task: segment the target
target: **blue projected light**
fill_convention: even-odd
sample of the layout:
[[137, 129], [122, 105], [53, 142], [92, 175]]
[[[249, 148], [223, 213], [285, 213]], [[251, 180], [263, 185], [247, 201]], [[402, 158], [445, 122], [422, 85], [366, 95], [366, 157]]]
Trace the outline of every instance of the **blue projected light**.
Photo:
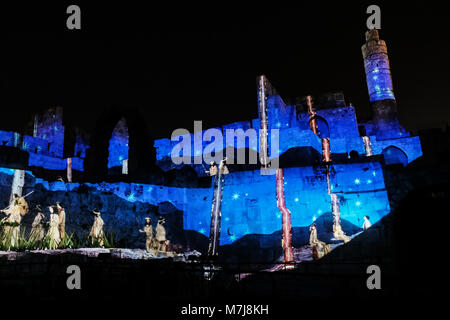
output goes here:
[[[229, 174], [223, 190], [224, 200], [228, 197], [229, 201], [224, 201], [222, 205], [222, 215], [221, 230], [233, 230], [232, 234], [237, 238], [230, 238], [231, 233], [221, 232], [220, 239], [220, 245], [226, 245], [238, 240], [247, 234], [269, 234], [281, 230], [283, 217], [277, 206], [275, 177], [270, 175], [261, 176], [259, 170], [247, 172], [233, 172]], [[341, 207], [341, 218], [359, 227], [364, 214], [368, 214], [374, 223], [390, 211], [387, 206], [388, 200], [383, 178], [374, 179], [372, 175], [375, 171], [378, 178], [382, 173], [382, 165], [378, 163], [356, 163], [352, 164], [335, 165], [336, 173], [330, 182], [338, 194], [349, 193], [345, 196], [349, 204]], [[290, 211], [292, 227], [301, 227], [308, 226], [325, 214], [331, 211], [331, 200], [327, 190], [327, 183], [321, 173], [314, 171], [312, 167], [285, 168], [285, 178], [289, 183], [284, 187], [285, 199], [292, 201], [290, 206], [287, 202], [287, 207]], [[194, 197], [194, 202], [187, 206], [184, 212], [185, 229], [199, 231], [210, 225], [205, 222], [210, 220], [210, 202], [202, 199], [211, 193], [211, 189], [201, 191], [203, 196]], [[251, 195], [251, 201], [240, 201], [247, 193]], [[185, 196], [181, 194], [177, 201], [182, 202]], [[248, 183], [255, 180], [259, 183]], [[372, 181], [369, 185], [368, 180]], [[199, 221], [203, 222], [200, 226]]]
[[128, 159], [128, 154], [129, 150], [128, 143], [128, 130], [125, 121], [121, 119], [117, 124], [112, 133], [111, 137], [109, 141], [109, 145], [108, 168], [117, 167], [123, 167], [123, 160]]
[[360, 184], [360, 180], [359, 179], [356, 179], [354, 180], [355, 184], [358, 184], [356, 185]]
[[127, 197], [127, 200], [131, 202], [135, 201], [136, 200], [135, 197], [134, 193], [130, 193]]
[[366, 77], [367, 86], [369, 92], [370, 102], [377, 101], [387, 99], [395, 99], [393, 92], [391, 77], [389, 66], [389, 62], [387, 56], [383, 55], [376, 54], [366, 59], [365, 61]]

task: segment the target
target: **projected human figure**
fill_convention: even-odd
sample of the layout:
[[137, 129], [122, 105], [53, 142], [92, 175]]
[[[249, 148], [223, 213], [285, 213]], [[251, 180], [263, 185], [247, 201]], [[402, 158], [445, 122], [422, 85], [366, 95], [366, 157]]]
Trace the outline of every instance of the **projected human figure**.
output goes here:
[[146, 219], [145, 217], [145, 223], [144, 230], [139, 230], [140, 233], [145, 233], [146, 237], [146, 250], [147, 252], [151, 252], [154, 239], [153, 228], [151, 222], [151, 218], [147, 217]]
[[155, 244], [156, 250], [160, 252], [165, 252], [166, 250], [166, 240], [167, 242], [166, 235], [166, 231], [164, 227], [165, 222], [165, 218], [160, 218], [157, 225], [156, 229]]
[[20, 197], [17, 193], [13, 195], [13, 200], [10, 206], [5, 209], [1, 210], [1, 212], [5, 213], [6, 217], [1, 220], [5, 226], [3, 232], [3, 242], [5, 246], [9, 249], [18, 245], [19, 236], [20, 232], [20, 225], [22, 217], [28, 212], [28, 205], [24, 197]]
[[318, 240], [317, 235], [317, 229], [315, 223], [314, 223], [309, 227], [310, 233], [310, 238], [309, 242], [312, 247], [313, 255], [313, 259], [319, 259], [330, 252], [331, 250], [330, 246], [324, 242]]
[[350, 241], [351, 240], [344, 232], [340, 224], [340, 219], [338, 216], [334, 215], [333, 218], [333, 234], [335, 239], [343, 241], [346, 243]]
[[93, 225], [89, 234], [89, 236], [93, 245], [97, 245], [103, 248], [104, 246], [104, 234], [103, 230], [104, 222], [102, 218], [101, 217], [101, 212], [96, 209], [95, 208], [92, 212], [94, 215], [94, 221]]
[[368, 215], [365, 215], [363, 219], [364, 219], [364, 222], [362, 227], [364, 231], [371, 227], [371, 224], [369, 220], [370, 219]]
[[206, 171], [204, 172], [210, 176], [214, 176], [218, 173], [218, 169], [214, 161], [211, 161], [210, 163], [210, 167], [209, 171]]
[[54, 206], [49, 206], [50, 216], [50, 222], [49, 229], [48, 229], [46, 237], [48, 242], [48, 249], [57, 249], [61, 240], [60, 234], [59, 227], [60, 222], [58, 214], [58, 209]]
[[60, 239], [63, 239], [65, 236], [65, 226], [66, 216], [64, 208], [61, 206], [60, 202], [56, 202], [56, 207], [58, 215], [59, 221], [58, 228], [60, 235]]
[[229, 174], [229, 172], [228, 168], [226, 164], [226, 162], [228, 159], [226, 156], [221, 162], [219, 167], [220, 173], [224, 175]]
[[41, 205], [36, 205], [36, 208], [37, 212], [32, 224], [32, 231], [31, 229], [29, 240], [33, 242], [38, 243], [42, 241], [44, 239], [45, 235], [44, 223], [45, 217], [40, 206]]

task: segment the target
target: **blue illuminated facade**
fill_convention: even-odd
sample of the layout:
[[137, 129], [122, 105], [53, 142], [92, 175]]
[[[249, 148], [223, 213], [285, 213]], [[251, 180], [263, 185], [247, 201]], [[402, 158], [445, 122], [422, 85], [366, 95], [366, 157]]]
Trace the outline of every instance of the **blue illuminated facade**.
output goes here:
[[389, 63], [386, 56], [381, 54], [366, 61], [366, 71], [367, 85], [368, 87], [370, 100], [371, 102], [380, 100], [389, 99], [395, 99], [392, 87], [391, 76], [389, 68]]
[[[331, 153], [331, 192], [338, 195], [342, 219], [358, 226], [362, 225], [364, 215], [369, 215], [373, 224], [390, 211], [383, 170], [385, 164], [398, 164], [407, 165], [422, 155], [419, 137], [412, 136], [400, 125], [389, 103], [395, 103], [388, 58], [385, 43], [379, 39], [377, 32], [369, 32], [363, 52], [370, 101], [377, 104], [376, 118], [364, 123], [358, 122], [354, 105], [346, 105], [344, 100], [331, 106], [315, 104], [318, 135], [310, 129], [308, 112], [298, 104], [287, 105], [279, 94], [272, 94], [267, 97], [268, 129], [279, 129], [279, 157], [296, 148], [308, 156], [313, 153], [320, 156], [322, 152], [322, 138], [329, 138]], [[260, 170], [233, 171], [226, 176], [223, 194], [220, 245], [229, 244], [248, 234], [271, 234], [281, 229], [281, 214], [277, 208], [275, 175], [261, 175]], [[131, 202], [145, 202], [156, 205], [168, 201], [183, 213], [184, 230], [193, 230], [208, 236], [210, 228], [213, 188], [181, 188], [143, 184], [118, 182], [112, 183], [87, 184], [102, 191], [111, 192]], [[331, 213], [331, 200], [327, 190], [325, 168], [320, 162], [313, 164], [304, 164], [284, 169], [286, 207], [291, 211], [292, 227], [307, 227], [322, 215]], [[65, 170], [67, 162], [63, 155], [64, 143], [64, 127], [62, 123], [62, 113], [48, 113], [39, 123], [36, 136], [24, 136], [23, 149], [29, 152], [29, 166], [55, 170]], [[127, 121], [121, 119], [112, 133], [109, 145], [108, 168], [122, 166], [123, 161], [129, 158]], [[206, 177], [202, 164], [174, 164], [171, 159], [171, 151], [180, 142], [169, 139], [154, 140], [156, 152], [156, 165], [166, 171], [187, 165], [192, 167], [199, 177]], [[193, 163], [195, 157], [201, 157], [210, 143], [201, 139], [207, 130], [202, 130], [188, 135], [191, 148], [190, 155]], [[77, 137], [72, 165], [75, 170], [83, 171], [83, 163], [90, 143]], [[218, 128], [225, 138], [227, 129], [254, 130], [259, 133], [260, 119], [255, 119], [228, 124]], [[37, 178], [35, 183], [40, 183], [50, 191], [75, 190], [80, 184], [74, 183], [48, 182]], [[14, 133], [0, 131], [0, 139], [8, 146], [14, 146]], [[218, 149], [238, 148], [237, 139], [229, 140], [225, 139]], [[254, 141], [246, 141], [245, 147], [259, 152], [259, 134]], [[367, 154], [363, 135], [369, 141], [372, 155]], [[351, 153], [358, 155], [357, 159], [349, 159]], [[255, 105], [255, 118], [258, 111]]]
[[[276, 181], [274, 175], [261, 175], [259, 170], [254, 171], [232, 172], [226, 177], [222, 207], [222, 220], [220, 245], [229, 244], [248, 234], [271, 234], [281, 229], [281, 214], [277, 207], [276, 198]], [[369, 215], [374, 223], [390, 211], [387, 192], [385, 188], [382, 164], [376, 160], [360, 163], [351, 163], [343, 165], [333, 165], [333, 174], [331, 175], [332, 191], [340, 196], [341, 217], [357, 226], [362, 226], [364, 215]], [[144, 184], [117, 182], [119, 183], [85, 183], [86, 186], [95, 188], [102, 192], [111, 193], [131, 202], [144, 202], [155, 205], [168, 201], [183, 212], [183, 229], [194, 230], [208, 237], [211, 219], [210, 215], [212, 188], [181, 188]], [[308, 226], [323, 214], [330, 214], [331, 210], [330, 196], [328, 195], [324, 168], [318, 167], [298, 167], [294, 168], [285, 168], [285, 190], [286, 206], [291, 211], [292, 227]], [[34, 178], [34, 185], [40, 184], [43, 188], [54, 192], [75, 190], [80, 187], [80, 183], [64, 183], [59, 181], [49, 182], [39, 178]], [[0, 172], [13, 175], [14, 169], [0, 168]], [[32, 172], [26, 172], [32, 177]]]
[[[399, 138], [378, 141], [376, 129], [371, 123], [358, 123], [354, 107], [345, 105], [332, 108], [322, 108], [318, 105], [316, 110], [320, 135], [330, 139], [332, 158], [339, 155], [347, 157], [354, 150], [361, 159], [354, 162], [332, 164], [331, 191], [337, 194], [340, 202], [341, 218], [359, 227], [362, 226], [364, 214], [369, 216], [373, 224], [390, 212], [388, 197], [384, 181], [382, 154], [387, 164], [399, 163], [406, 165], [422, 155], [419, 137], [412, 137], [404, 130], [398, 134]], [[227, 175], [223, 192], [221, 245], [228, 244], [248, 234], [270, 234], [281, 229], [281, 216], [276, 203], [276, 183], [275, 176], [266, 176], [257, 171], [249, 171], [233, 172]], [[319, 165], [285, 168], [284, 172], [286, 207], [291, 210], [292, 227], [307, 227], [322, 214], [331, 214], [331, 200], [327, 190], [325, 168]], [[320, 138], [310, 130], [308, 112], [299, 112], [295, 105], [286, 105], [280, 96], [275, 94], [267, 98], [269, 129], [279, 129], [280, 155], [294, 148], [308, 147], [319, 153], [323, 152]], [[179, 208], [184, 211], [184, 228], [209, 235], [212, 190], [187, 189], [179, 198], [171, 197], [177, 203], [182, 203]], [[157, 155], [157, 163], [166, 170], [178, 167], [167, 158], [172, 149], [178, 142], [167, 139], [155, 140]], [[226, 125], [219, 129], [225, 133], [226, 129], [259, 129], [259, 118], [248, 122], [240, 122]], [[366, 156], [364, 142], [357, 127], [366, 126], [374, 156]], [[194, 135], [191, 134], [191, 157], [198, 156], [198, 151], [194, 147]], [[199, 175], [204, 175], [203, 166], [191, 164]], [[225, 141], [222, 147], [231, 146], [237, 147], [237, 138], [233, 141]], [[209, 142], [202, 142], [202, 152]], [[257, 140], [255, 151], [260, 146]], [[405, 156], [400, 158], [398, 151]]]
[[[275, 175], [261, 175], [259, 170], [255, 171], [230, 173], [226, 178], [222, 208], [222, 228], [220, 244], [228, 244], [248, 234], [271, 234], [281, 229], [281, 214], [278, 209], [275, 195], [276, 189]], [[335, 165], [336, 175], [332, 178], [333, 192], [340, 196], [341, 217], [357, 226], [362, 226], [364, 215], [370, 215], [372, 221], [377, 221], [390, 211], [387, 193], [385, 188], [381, 163], [376, 162], [370, 162], [361, 164]], [[286, 206], [291, 211], [292, 227], [307, 227], [323, 214], [331, 213], [330, 197], [327, 191], [325, 174], [316, 170], [312, 167], [299, 167], [297, 168], [285, 168], [285, 190]], [[190, 198], [189, 211], [185, 213], [184, 224], [185, 228], [209, 235], [211, 190], [204, 193], [207, 197], [207, 201], [200, 201], [199, 197]]]

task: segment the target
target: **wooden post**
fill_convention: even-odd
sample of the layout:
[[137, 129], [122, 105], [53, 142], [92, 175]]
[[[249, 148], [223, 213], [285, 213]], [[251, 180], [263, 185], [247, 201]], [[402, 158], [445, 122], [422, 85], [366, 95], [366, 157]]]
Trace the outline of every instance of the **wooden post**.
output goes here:
[[72, 181], [72, 158], [67, 158], [67, 180], [70, 184]]

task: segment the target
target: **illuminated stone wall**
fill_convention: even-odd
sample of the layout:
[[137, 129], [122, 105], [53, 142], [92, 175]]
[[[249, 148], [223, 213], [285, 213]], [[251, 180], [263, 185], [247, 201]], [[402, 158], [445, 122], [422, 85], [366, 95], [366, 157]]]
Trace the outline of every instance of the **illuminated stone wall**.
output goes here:
[[[281, 230], [281, 216], [276, 203], [276, 181], [274, 175], [261, 175], [259, 170], [231, 173], [227, 175], [223, 192], [221, 245], [231, 243], [247, 234], [269, 234]], [[385, 189], [382, 166], [379, 162], [367, 161], [368, 162], [333, 165], [331, 177], [333, 192], [339, 194], [342, 218], [359, 227], [362, 225], [364, 215], [369, 215], [372, 222], [376, 222], [390, 211], [387, 193]], [[113, 194], [131, 203], [147, 203], [153, 205], [158, 205], [163, 202], [170, 202], [179, 210], [183, 212], [183, 229], [196, 231], [205, 235], [209, 235], [212, 188], [180, 188], [130, 183], [104, 183], [92, 184], [86, 183], [86, 185], [106, 194]], [[331, 212], [331, 202], [327, 190], [324, 167], [316, 167], [285, 168], [285, 191], [286, 205], [292, 214], [292, 227], [308, 226], [320, 216]], [[49, 182], [36, 178], [32, 184], [26, 186], [30, 190], [39, 184], [49, 191], [74, 191], [81, 186], [77, 183]], [[2, 169], [4, 173], [12, 174], [14, 170]]]
[[63, 112], [62, 107], [48, 109], [42, 113], [37, 115], [36, 132], [37, 133], [35, 138], [39, 138], [48, 142], [47, 150], [49, 154], [55, 157], [63, 158], [64, 144], [64, 133], [65, 129], [62, 122]]
[[1, 145], [9, 146], [13, 146], [14, 137], [14, 133], [13, 132], [3, 131], [0, 130], [0, 139]]
[[[247, 234], [270, 234], [281, 229], [281, 214], [277, 208], [276, 197], [276, 185], [275, 176], [262, 176], [259, 171], [229, 173], [226, 177], [222, 207], [222, 221], [221, 244], [231, 243]], [[340, 196], [341, 212], [341, 218], [361, 227], [364, 215], [369, 215], [374, 223], [390, 211], [381, 166], [378, 162], [369, 162], [333, 166], [336, 172], [332, 179], [333, 191]], [[299, 167], [299, 168], [285, 168], [285, 189], [286, 207], [291, 211], [292, 227], [308, 226], [320, 216], [331, 211], [330, 197], [327, 192], [325, 173], [323, 168]], [[210, 215], [212, 193], [212, 189], [207, 192], [195, 195], [189, 194], [188, 203], [184, 210], [184, 228], [195, 230], [206, 235], [209, 235]]]
[[[398, 125], [398, 121], [392, 124], [389, 135], [396, 138], [377, 140], [377, 128], [371, 123], [358, 124], [354, 106], [344, 106], [322, 109], [318, 106], [317, 112], [319, 128], [324, 137], [330, 137], [331, 153], [348, 154], [353, 150], [361, 155], [365, 155], [364, 143], [358, 129], [359, 124], [366, 127], [367, 134], [371, 136], [374, 156], [382, 154], [384, 148], [392, 145], [398, 147], [407, 155], [408, 163], [416, 159], [422, 155], [419, 137], [410, 137], [408, 132]], [[298, 113], [295, 106], [285, 104], [279, 95], [274, 95], [267, 98], [269, 129], [279, 129], [279, 149], [281, 154], [292, 148], [299, 147], [311, 147], [321, 153], [321, 141], [309, 128], [309, 117], [306, 112]], [[170, 157], [173, 147], [179, 143], [168, 139], [159, 139], [154, 142], [157, 164], [165, 171], [179, 167], [173, 164]], [[225, 129], [239, 129], [246, 130], [253, 127], [257, 133], [257, 138], [255, 151], [259, 151], [259, 130], [260, 126], [259, 119], [254, 119], [250, 122], [239, 122], [222, 126], [218, 128], [223, 134], [225, 139]], [[202, 142], [202, 151], [194, 149], [194, 136], [191, 132], [190, 136], [191, 144], [191, 159], [201, 156], [205, 147], [211, 142]], [[227, 146], [237, 147], [236, 139], [232, 141], [224, 141], [221, 149]], [[203, 168], [199, 165], [194, 167], [198, 174], [202, 175]]]
[[[64, 146], [64, 137], [65, 129], [63, 123], [63, 109], [60, 107], [56, 108], [51, 108], [37, 115], [35, 119], [36, 136], [24, 135], [21, 149], [29, 153], [29, 158], [28, 167], [37, 167], [52, 170], [65, 170], [67, 167], [67, 159], [63, 158]], [[84, 169], [83, 163], [87, 146], [84, 144], [78, 147], [80, 156], [74, 157], [72, 166], [74, 170], [83, 171]], [[0, 143], [9, 146], [14, 146], [14, 132], [10, 132], [0, 131]]]

